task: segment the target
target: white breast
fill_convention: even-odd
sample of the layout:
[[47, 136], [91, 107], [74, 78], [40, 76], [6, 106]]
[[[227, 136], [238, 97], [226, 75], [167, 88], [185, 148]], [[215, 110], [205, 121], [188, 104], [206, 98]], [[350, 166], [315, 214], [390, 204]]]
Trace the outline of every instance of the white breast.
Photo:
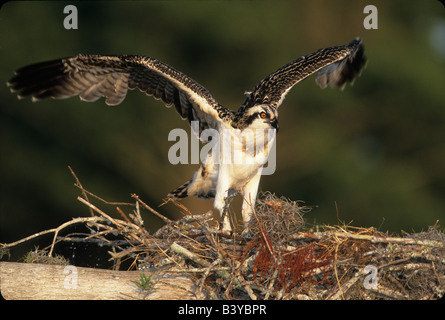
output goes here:
[[271, 146], [275, 138], [275, 130], [265, 130], [259, 129], [253, 130], [247, 129], [243, 131], [235, 130], [222, 130], [220, 133], [220, 151], [219, 160], [221, 165], [221, 169], [230, 181], [231, 188], [236, 189], [242, 188], [249, 180], [253, 178], [267, 161]]

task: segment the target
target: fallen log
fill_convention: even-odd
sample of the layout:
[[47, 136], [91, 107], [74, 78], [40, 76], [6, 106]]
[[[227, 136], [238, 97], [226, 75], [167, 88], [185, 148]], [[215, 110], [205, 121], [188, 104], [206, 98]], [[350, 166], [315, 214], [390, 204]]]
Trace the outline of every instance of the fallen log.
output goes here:
[[[157, 273], [138, 271], [118, 271], [79, 267], [70, 265], [66, 266], [28, 263], [0, 262], [0, 292], [4, 299], [11, 300], [81, 300], [152, 299], [203, 299], [196, 288], [195, 281], [190, 277], [176, 273], [161, 272]], [[149, 278], [150, 284], [143, 282]]]

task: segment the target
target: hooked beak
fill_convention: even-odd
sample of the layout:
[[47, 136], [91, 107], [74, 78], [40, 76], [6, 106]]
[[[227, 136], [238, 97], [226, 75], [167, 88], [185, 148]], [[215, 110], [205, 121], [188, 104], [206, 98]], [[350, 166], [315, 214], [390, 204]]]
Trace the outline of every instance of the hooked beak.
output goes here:
[[279, 124], [278, 119], [274, 119], [271, 123], [272, 127], [276, 129], [276, 133], [278, 133], [279, 129]]

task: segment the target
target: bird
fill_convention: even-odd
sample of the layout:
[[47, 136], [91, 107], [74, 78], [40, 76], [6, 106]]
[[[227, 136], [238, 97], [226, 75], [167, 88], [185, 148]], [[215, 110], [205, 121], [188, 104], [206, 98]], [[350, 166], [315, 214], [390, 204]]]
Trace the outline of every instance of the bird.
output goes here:
[[[268, 159], [279, 128], [278, 109], [287, 94], [292, 87], [316, 72], [316, 83], [322, 88], [329, 86], [343, 88], [346, 83], [353, 83], [354, 79], [360, 74], [366, 63], [363, 41], [358, 37], [344, 45], [327, 47], [300, 57], [279, 68], [264, 78], [250, 91], [245, 92], [245, 100], [236, 111], [225, 107], [218, 103], [208, 90], [183, 73], [152, 57], [137, 55], [107, 55], [85, 54], [32, 64], [18, 69], [6, 85], [20, 98], [31, 97], [33, 102], [46, 98], [62, 99], [77, 96], [83, 101], [92, 102], [104, 96], [106, 105], [119, 105], [126, 97], [128, 90], [138, 89], [148, 95], [160, 100], [168, 107], [174, 106], [181, 118], [197, 125], [198, 137], [204, 142], [213, 142], [213, 146], [191, 179], [168, 194], [169, 198], [180, 199], [190, 196], [214, 200], [213, 206], [220, 214], [220, 230], [233, 232], [227, 212], [231, 198], [239, 194], [243, 196], [241, 209], [244, 231], [248, 231], [253, 214], [262, 171]], [[233, 161], [233, 154], [227, 155], [228, 149], [239, 153], [244, 161]], [[204, 133], [213, 132], [206, 139]]]

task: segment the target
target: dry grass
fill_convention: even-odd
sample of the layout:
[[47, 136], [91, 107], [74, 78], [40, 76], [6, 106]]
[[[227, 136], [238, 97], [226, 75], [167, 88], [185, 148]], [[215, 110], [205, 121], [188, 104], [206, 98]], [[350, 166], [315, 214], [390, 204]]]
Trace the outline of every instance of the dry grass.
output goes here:
[[[429, 228], [426, 232], [406, 234], [402, 237], [392, 237], [373, 228], [359, 228], [345, 225], [320, 227], [317, 233], [305, 227], [304, 214], [309, 209], [294, 201], [268, 193], [261, 194], [257, 202], [249, 236], [225, 233], [215, 229], [211, 211], [201, 215], [193, 215], [182, 204], [174, 202], [184, 214], [183, 218], [177, 221], [170, 220], [152, 208], [134, 194], [132, 203], [110, 203], [85, 190], [76, 177], [76, 185], [83, 195], [77, 199], [89, 209], [91, 217], [74, 219], [57, 228], [50, 229], [10, 244], [0, 244], [2, 251], [49, 232], [54, 234], [53, 244], [47, 249], [48, 256], [52, 257], [55, 243], [62, 241], [77, 241], [107, 244], [112, 249], [108, 252], [117, 269], [123, 260], [131, 259], [133, 267], [155, 273], [185, 273], [196, 278], [196, 295], [210, 299], [438, 299], [445, 294], [445, 235], [437, 224]], [[144, 227], [142, 216], [148, 213], [157, 215], [167, 223], [152, 235]], [[90, 234], [59, 236], [59, 231], [73, 224], [84, 224], [91, 230]], [[107, 211], [118, 212], [120, 218], [113, 218]], [[116, 233], [124, 239], [115, 242]], [[90, 198], [99, 203], [102, 209], [92, 203]], [[373, 275], [377, 275], [376, 282], [372, 282]]]

